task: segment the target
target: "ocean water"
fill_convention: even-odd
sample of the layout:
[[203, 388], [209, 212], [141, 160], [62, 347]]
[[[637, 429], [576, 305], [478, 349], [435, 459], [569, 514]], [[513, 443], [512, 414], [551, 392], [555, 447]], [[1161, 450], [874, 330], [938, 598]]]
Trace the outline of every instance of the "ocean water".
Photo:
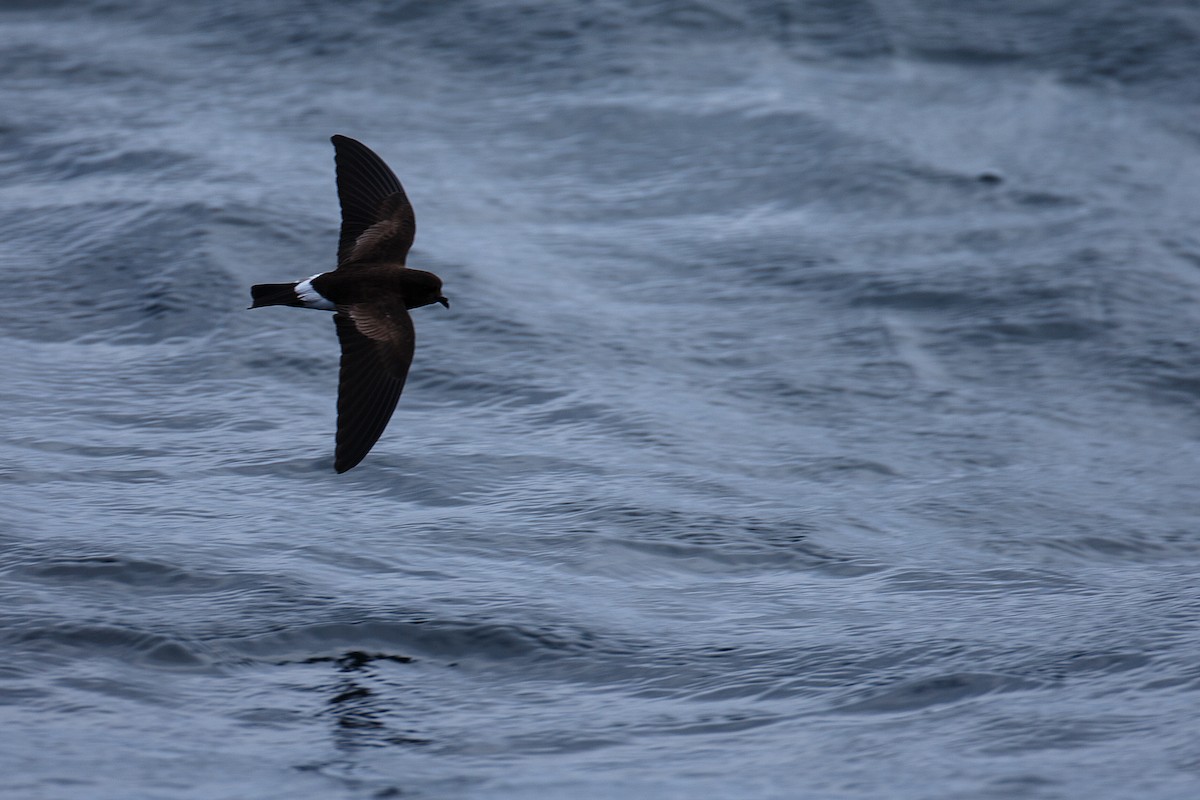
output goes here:
[[[1005, 3], [663, 0], [388, 2], [65, 0], [0, 6], [0, 260], [5, 311], [0, 316], [0, 796], [32, 800], [310, 798], [1093, 798], [1195, 798], [1200, 792], [1200, 495], [1200, 8], [1176, 2]], [[419, 231], [410, 264], [442, 275], [452, 307], [418, 309], [416, 363], [390, 428], [361, 467], [339, 477], [332, 469], [337, 343], [328, 314], [282, 308], [247, 311], [251, 283], [298, 279], [333, 266], [338, 221], [330, 133], [358, 137], [391, 163], [415, 204]]]

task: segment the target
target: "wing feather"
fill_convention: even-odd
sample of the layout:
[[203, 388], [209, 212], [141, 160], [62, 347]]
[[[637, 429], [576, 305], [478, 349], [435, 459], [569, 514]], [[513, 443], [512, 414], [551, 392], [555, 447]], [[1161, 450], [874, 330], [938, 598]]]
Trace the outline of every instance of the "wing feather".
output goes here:
[[331, 138], [335, 148], [338, 193], [342, 214], [342, 221], [338, 250], [338, 268], [359, 262], [380, 261], [404, 264], [415, 235], [415, 215], [405, 192], [396, 176], [383, 160], [365, 145], [348, 137], [336, 135]]
[[414, 352], [415, 336], [410, 316], [401, 302], [339, 306], [334, 320], [342, 352], [340, 365], [335, 463], [336, 472], [342, 473], [356, 466], [377, 442], [389, 421], [402, 391]]

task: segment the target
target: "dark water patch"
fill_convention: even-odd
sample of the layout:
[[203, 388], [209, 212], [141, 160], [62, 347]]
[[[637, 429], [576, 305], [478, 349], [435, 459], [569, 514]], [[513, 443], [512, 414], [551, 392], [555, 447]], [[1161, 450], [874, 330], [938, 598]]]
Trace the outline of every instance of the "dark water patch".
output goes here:
[[89, 418], [106, 427], [118, 430], [131, 428], [141, 430], [184, 431], [189, 432], [219, 430], [226, 426], [229, 421], [223, 413], [214, 409], [188, 410], [169, 410], [158, 406], [152, 409], [143, 409], [133, 413], [120, 411], [94, 411], [89, 414]]
[[[852, 306], [863, 305], [916, 312], [967, 313], [974, 317], [983, 317], [978, 324], [1017, 327], [1020, 322], [1003, 320], [1004, 315], [1043, 315], [1059, 317], [1060, 324], [1095, 325], [1100, 322], [1087, 319], [1097, 311], [1094, 304], [1096, 285], [1085, 276], [1077, 273], [1073, 281], [1070, 269], [1033, 264], [998, 275], [988, 269], [962, 264], [941, 271], [938, 277], [941, 287], [930, 287], [926, 275], [893, 273], [858, 277], [848, 300]], [[1027, 324], [1052, 324], [1053, 320], [1034, 320]], [[960, 317], [964, 325], [969, 324], [966, 318]]]
[[985, 785], [979, 787], [980, 797], [1004, 800], [1015, 797], [1029, 798], [1033, 800], [1040, 798], [1056, 798], [1062, 796], [1061, 788], [1062, 782], [1035, 774], [1018, 774], [988, 780]]
[[615, 414], [614, 409], [603, 404], [584, 402], [576, 402], [549, 410], [539, 411], [529, 416], [529, 423], [536, 426], [569, 426], [592, 423], [597, 424], [607, 421], [612, 423], [609, 427], [623, 430], [626, 426], [623, 421], [612, 419]]
[[672, 735], [694, 735], [735, 734], [778, 723], [782, 718], [778, 715], [762, 712], [747, 712], [743, 711], [714, 714], [701, 714], [692, 719], [660, 723], [647, 726], [651, 731]]
[[262, 727], [280, 729], [289, 729], [296, 725], [307, 723], [310, 715], [303, 709], [260, 706], [247, 708], [235, 712], [230, 716], [239, 722], [254, 728]]
[[886, 690], [904, 680], [899, 672], [959, 658], [962, 648], [937, 647], [937, 653], [902, 642], [882, 642], [870, 651], [807, 640], [807, 633], [819, 631], [818, 625], [797, 620], [789, 630], [789, 644], [756, 645], [714, 644], [704, 648], [667, 648], [650, 645], [623, 660], [620, 665], [610, 664], [604, 681], [625, 686], [634, 696], [648, 700], [669, 699], [705, 704], [776, 708], [783, 704], [796, 709], [795, 702], [858, 703], [862, 696]]
[[863, 563], [848, 557], [832, 555], [814, 546], [797, 544], [785, 549], [775, 545], [754, 545], [743, 541], [736, 544], [718, 541], [702, 544], [679, 541], [643, 541], [612, 538], [613, 543], [637, 552], [675, 561], [695, 568], [706, 563], [710, 566], [700, 568], [723, 571], [743, 569], [775, 569], [789, 572], [802, 569], [844, 578], [855, 578], [878, 571], [881, 567], [875, 564]]
[[887, 481], [903, 477], [900, 473], [889, 465], [865, 459], [860, 459], [848, 456], [800, 456], [793, 462], [781, 468], [789, 474], [811, 480], [832, 483], [837, 483], [852, 475], [859, 480], [869, 480]]
[[592, 733], [573, 730], [551, 730], [549, 731], [514, 736], [509, 741], [514, 748], [525, 753], [543, 755], [555, 755], [566, 756], [591, 752], [624, 745], [626, 741], [623, 735], [615, 735], [611, 737], [598, 736]]
[[136, 80], [140, 77], [134, 65], [122, 65], [106, 59], [99, 59], [87, 54], [37, 42], [25, 41], [0, 45], [0, 61], [10, 78], [11, 86], [29, 89], [43, 89], [48, 81], [67, 80], [88, 85], [104, 85], [112, 82]]
[[314, 476], [328, 474], [332, 468], [333, 459], [332, 452], [333, 438], [331, 434], [326, 444], [328, 452], [320, 455], [298, 456], [294, 454], [295, 447], [288, 447], [286, 453], [282, 451], [277, 455], [266, 452], [248, 453], [241, 459], [242, 463], [224, 464], [218, 470], [223, 473], [240, 475], [248, 477], [278, 477], [310, 481]]
[[944, 675], [901, 682], [882, 691], [873, 691], [864, 699], [838, 706], [837, 711], [844, 713], [906, 713], [949, 704], [954, 704], [974, 700], [998, 693], [1032, 690], [1041, 688], [1040, 683], [999, 674], [983, 672], [957, 672]]
[[68, 8], [77, 5], [73, 0], [6, 0], [0, 12], [6, 12], [18, 17], [22, 12], [33, 11], [42, 11]]
[[747, 5], [752, 8], [755, 27], [764, 35], [776, 40], [791, 56], [826, 64], [830, 57], [855, 60], [886, 58], [896, 53], [885, 15], [868, 0], [822, 0], [796, 5], [775, 3], [766, 0]]
[[668, 0], [670, 1], [647, 4], [642, 10], [640, 16], [642, 22], [690, 32], [705, 32], [714, 34], [745, 29], [748, 20], [746, 12], [731, 8], [716, 7], [692, 0]]
[[165, 473], [159, 470], [145, 469], [109, 469], [103, 470], [91, 468], [71, 470], [51, 470], [15, 465], [0, 468], [0, 482], [17, 485], [62, 484], [88, 484], [99, 485], [122, 484], [150, 484], [159, 482], [165, 478]]
[[1190, 558], [1200, 555], [1200, 546], [1193, 529], [1155, 530], [1128, 529], [1119, 533], [1107, 534], [1089, 530], [1083, 530], [1070, 533], [1046, 533], [1038, 538], [1037, 545], [1048, 550], [1095, 561], [1132, 562], [1160, 562], [1180, 558]]
[[199, 574], [168, 563], [133, 558], [109, 556], [93, 556], [84, 558], [57, 559], [36, 563], [25, 564], [15, 571], [18, 575], [52, 584], [65, 585], [76, 583], [108, 583], [117, 584], [143, 592], [192, 593], [206, 593], [226, 588], [230, 582], [227, 577]]
[[314, 623], [227, 641], [225, 646], [246, 657], [278, 663], [341, 664], [343, 660], [352, 665], [364, 657], [347, 653], [366, 654], [366, 663], [421, 658], [440, 661], [443, 665], [472, 664], [480, 666], [499, 663], [531, 665], [542, 661], [559, 659], [594, 649], [593, 637], [580, 631], [538, 629], [514, 624], [437, 619], [418, 612], [405, 612], [396, 615], [397, 619], [363, 619], [350, 622]]
[[849, 578], [872, 573], [881, 567], [833, 552], [811, 540], [820, 531], [812, 523], [794, 519], [775, 520], [748, 516], [728, 516], [706, 512], [690, 513], [661, 508], [568, 503], [557, 503], [556, 518], [570, 520], [565, 531], [599, 537], [621, 547], [645, 554], [692, 564], [707, 562], [711, 568], [726, 569], [766, 568], [791, 571], [799, 568]]
[[[912, 373], [909, 367], [901, 361], [881, 361], [859, 369], [858, 380], [843, 376], [841, 369], [832, 369], [831, 373], [807, 374], [797, 370], [771, 369], [745, 374], [737, 384], [726, 389], [726, 393], [740, 401], [775, 406], [792, 412], [794, 420], [810, 424], [822, 423], [829, 426], [836, 426], [845, 422], [845, 416], [854, 414], [853, 408], [860, 402], [910, 400], [913, 396]], [[882, 330], [877, 328], [873, 334], [878, 337]]]
[[295, 550], [317, 563], [344, 570], [348, 573], [358, 576], [373, 575], [383, 575], [401, 573], [415, 577], [447, 581], [452, 580], [452, 576], [446, 572], [432, 569], [423, 569], [409, 562], [399, 563], [387, 554], [376, 556], [367, 553], [351, 551], [327, 545], [298, 544]]
[[0, 687], [0, 706], [6, 706], [23, 707], [40, 705], [42, 701], [54, 695], [49, 689], [33, 686], [14, 685], [13, 681], [21, 679], [6, 675], [2, 677], [3, 683]]
[[1050, 657], [1027, 662], [1012, 668], [1013, 674], [1055, 684], [1090, 679], [1094, 677], [1122, 673], [1141, 669], [1154, 663], [1149, 653], [1092, 651], [1088, 650], [1048, 654]]
[[1192, 235], [1171, 235], [1163, 238], [1160, 243], [1164, 250], [1187, 266], [1193, 268], [1200, 268], [1200, 240]]
[[169, 451], [136, 446], [131, 444], [118, 446], [110, 445], [86, 444], [56, 440], [22, 438], [11, 440], [12, 444], [26, 448], [54, 454], [75, 455], [91, 458], [102, 459], [125, 458], [155, 458], [167, 455]]
[[1081, 321], [1073, 318], [1068, 314], [1057, 315], [1051, 314], [1055, 318], [1022, 322], [1005, 322], [997, 321], [982, 327], [971, 335], [971, 340], [983, 343], [999, 341], [1008, 342], [1018, 342], [1023, 341], [1037, 343], [1094, 339], [1110, 330], [1110, 326], [1086, 320]]
[[0, 625], [0, 639], [27, 658], [56, 659], [62, 658], [89, 659], [100, 657], [161, 668], [182, 669], [196, 669], [211, 663], [206, 649], [197, 642], [117, 624], [57, 622], [40, 623], [31, 620]]
[[[126, 203], [102, 205], [65, 206], [5, 216], [21, 230], [19, 241], [27, 256], [10, 281], [9, 292], [14, 302], [39, 309], [39, 313], [0, 322], [0, 329], [14, 337], [40, 341], [66, 341], [84, 339], [122, 343], [148, 343], [176, 337], [204, 336], [215, 330], [219, 320], [230, 312], [221, 295], [232, 289], [232, 279], [207, 257], [205, 249], [210, 211], [199, 203], [165, 207]], [[64, 243], [58, 232], [70, 227], [75, 235]]]
[[1078, 198], [1064, 194], [1050, 191], [1014, 191], [1006, 195], [1018, 206], [1024, 206], [1036, 210], [1051, 210], [1063, 208], [1074, 208], [1083, 206], [1083, 201]]
[[902, 309], [908, 311], [942, 311], [958, 308], [967, 308], [978, 307], [982, 301], [977, 295], [934, 289], [906, 290], [898, 287], [873, 289], [864, 288], [853, 303], [881, 307]]
[[189, 154], [160, 149], [131, 147], [127, 144], [106, 140], [86, 139], [58, 144], [38, 144], [26, 143], [20, 149], [21, 157], [2, 161], [16, 178], [29, 181], [66, 181], [93, 176], [130, 176], [144, 173], [146, 179], [158, 182], [189, 177], [194, 178], [207, 171], [207, 165]]
[[[1027, 467], [983, 460], [970, 448], [938, 449], [938, 456], [966, 466], [978, 475], [965, 481], [958, 489], [907, 504], [907, 508], [929, 523], [941, 526], [970, 547], [1027, 559], [1034, 557], [1056, 565], [1100, 564], [1105, 565], [1166, 563], [1196, 558], [1195, 539], [1191, 528], [1159, 524], [1153, 515], [1141, 515], [1135, 523], [1123, 514], [1109, 517], [1098, 511], [1090, 516], [1086, 511], [1114, 488], [1092, 485], [1069, 501], [1046, 491], [1046, 485], [1058, 479], [1049, 473], [1040, 478], [1019, 476]], [[990, 513], [980, 513], [986, 505]]]
[[1119, 377], [1123, 385], [1164, 405], [1194, 407], [1200, 394], [1200, 346], [1191, 340], [1153, 337], [1140, 352], [1122, 348], [1112, 354], [1112, 360], [1118, 368], [1113, 370], [1114, 376]]
[[754, 287], [776, 287], [802, 290], [816, 288], [816, 283], [821, 275], [839, 270], [839, 262], [836, 256], [803, 250], [781, 257], [772, 250], [762, 259], [752, 250], [747, 252], [738, 247], [736, 252], [720, 255], [713, 265], [717, 267], [737, 269], [747, 285]]
[[1041, 594], [1047, 592], [1094, 592], [1086, 583], [1062, 573], [1036, 570], [990, 569], [972, 573], [954, 573], [924, 570], [908, 570], [892, 572], [887, 575], [885, 590], [889, 591], [946, 593], [957, 596], [963, 594], [996, 594], [1008, 597], [1021, 593]]

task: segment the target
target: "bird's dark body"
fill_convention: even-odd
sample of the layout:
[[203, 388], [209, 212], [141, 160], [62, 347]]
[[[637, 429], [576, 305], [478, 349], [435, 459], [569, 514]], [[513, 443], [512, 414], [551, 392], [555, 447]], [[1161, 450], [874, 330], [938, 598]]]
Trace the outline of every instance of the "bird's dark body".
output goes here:
[[313, 279], [313, 287], [323, 296], [338, 305], [361, 303], [367, 303], [382, 296], [392, 295], [402, 300], [406, 308], [412, 309], [440, 302], [442, 284], [440, 279], [431, 273], [408, 268], [398, 269], [393, 265], [379, 264], [356, 264], [352, 273], [342, 270], [325, 273]]
[[[371, 302], [390, 296], [400, 299], [408, 310], [441, 302], [441, 280], [432, 273], [385, 264], [358, 264], [350, 273], [340, 270], [324, 273], [310, 279], [312, 287], [323, 297], [335, 305], [346, 305]], [[253, 308], [274, 305], [306, 307], [305, 301], [296, 294], [295, 288], [300, 282], [278, 284], [260, 284], [252, 287]]]
[[340, 474], [358, 464], [383, 433], [400, 395], [413, 357], [415, 338], [408, 310], [436, 303], [449, 307], [441, 292], [442, 280], [432, 273], [407, 268], [406, 259], [415, 234], [415, 216], [403, 188], [388, 166], [370, 149], [349, 137], [333, 136], [342, 219], [337, 268], [297, 282], [253, 285], [251, 308], [275, 305], [302, 307], [332, 311], [342, 353], [339, 382], [335, 468]]

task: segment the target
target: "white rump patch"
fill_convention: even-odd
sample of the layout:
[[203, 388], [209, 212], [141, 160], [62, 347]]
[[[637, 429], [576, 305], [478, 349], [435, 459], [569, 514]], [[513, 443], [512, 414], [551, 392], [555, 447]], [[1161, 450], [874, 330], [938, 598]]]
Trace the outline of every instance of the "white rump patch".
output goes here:
[[306, 307], [322, 310], [335, 311], [337, 307], [317, 291], [312, 285], [312, 280], [325, 273], [318, 273], [297, 284], [294, 288], [296, 294]]

